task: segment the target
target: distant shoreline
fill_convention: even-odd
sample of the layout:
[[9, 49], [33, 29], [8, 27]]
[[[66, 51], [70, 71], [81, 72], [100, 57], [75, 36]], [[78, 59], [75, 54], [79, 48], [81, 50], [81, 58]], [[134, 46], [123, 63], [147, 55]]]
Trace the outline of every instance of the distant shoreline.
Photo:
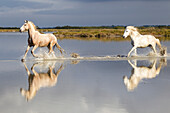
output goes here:
[[[126, 39], [121, 38], [124, 32], [125, 28], [124, 26], [108, 27], [105, 26], [101, 27], [73, 27], [68, 26], [64, 27], [48, 28], [38, 28], [38, 32], [39, 30], [41, 33], [46, 32], [51, 32], [57, 37], [60, 39], [71, 39], [88, 40], [96, 40], [109, 41], [114, 40], [119, 41], [124, 40]], [[140, 26], [142, 27], [137, 27], [140, 33], [143, 34], [153, 35], [161, 40], [170, 40], [170, 26], [146, 26], [148, 27]], [[19, 28], [14, 27], [4, 28], [1, 27], [0, 30], [0, 32], [19, 32]], [[129, 40], [128, 38], [127, 40]]]

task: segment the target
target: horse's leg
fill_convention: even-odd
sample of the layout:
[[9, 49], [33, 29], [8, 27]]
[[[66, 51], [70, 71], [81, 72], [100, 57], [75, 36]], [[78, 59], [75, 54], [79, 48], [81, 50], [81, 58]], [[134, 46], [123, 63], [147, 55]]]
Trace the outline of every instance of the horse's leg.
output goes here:
[[59, 74], [64, 68], [62, 63], [60, 67], [57, 71], [56, 74], [57, 78]]
[[48, 54], [55, 53], [53, 51], [53, 47], [55, 44], [51, 42], [49, 48], [48, 46], [49, 52]]
[[128, 54], [128, 58], [130, 56], [131, 52], [137, 48], [135, 45], [130, 51]]
[[156, 43], [159, 47], [160, 50], [162, 48], [161, 45], [161, 44], [159, 39], [156, 39]]
[[34, 67], [39, 63], [37, 63], [33, 64], [33, 66], [31, 67], [32, 73], [33, 71], [34, 76], [38, 76], [39, 75], [34, 69]]
[[65, 54], [66, 53], [64, 49], [60, 47], [61, 46], [57, 43], [59, 42], [56, 42], [56, 45], [62, 55], [62, 50]]
[[137, 56], [137, 49], [138, 48], [134, 49], [135, 56]]
[[156, 45], [154, 44], [152, 44], [152, 48], [155, 53], [157, 53], [156, 48], [155, 49]]
[[50, 56], [51, 52], [54, 58], [55, 56], [55, 52], [54, 54], [53, 46], [56, 44], [51, 42], [48, 46], [48, 50], [50, 51], [48, 53]]
[[50, 43], [47, 47], [48, 49], [48, 54], [50, 51]]
[[30, 46], [28, 45], [23, 58], [22, 59], [23, 62], [30, 48]]
[[31, 73], [27, 67], [24, 61], [23, 63], [25, 68], [28, 75], [29, 77], [31, 74]]
[[34, 57], [38, 57], [38, 56], [34, 54], [35, 49], [39, 46], [35, 45], [31, 51], [31, 52]]

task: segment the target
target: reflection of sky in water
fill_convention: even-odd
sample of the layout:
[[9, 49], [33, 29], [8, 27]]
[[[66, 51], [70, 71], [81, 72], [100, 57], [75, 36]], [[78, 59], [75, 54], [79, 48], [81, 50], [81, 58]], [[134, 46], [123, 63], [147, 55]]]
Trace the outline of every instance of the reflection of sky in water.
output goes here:
[[[168, 59], [167, 66], [163, 67], [157, 77], [152, 79], [143, 79], [139, 84], [137, 88], [135, 88], [133, 92], [128, 92], [123, 82], [123, 76], [126, 75], [130, 77], [132, 68], [130, 64], [126, 61], [82, 61], [77, 64], [72, 64], [68, 61], [64, 63], [65, 67], [61, 73], [59, 74], [58, 81], [54, 87], [50, 87], [42, 88], [38, 90], [36, 95], [33, 99], [26, 103], [25, 97], [22, 97], [20, 93], [20, 88], [28, 89], [28, 76], [25, 69], [23, 64], [19, 61], [0, 61], [0, 106], [1, 112], [5, 113], [9, 112], [20, 113], [26, 112], [24, 113], [52, 113], [56, 112], [65, 113], [71, 112], [72, 113], [149, 113], [153, 112], [155, 113], [166, 112], [170, 111], [169, 107], [170, 103], [169, 95], [170, 95], [169, 61]], [[110, 45], [118, 42], [116, 42], [94, 42], [64, 40], [59, 42], [61, 46], [65, 47], [65, 49], [71, 52], [73, 51], [85, 55], [99, 55], [103, 55], [122, 52], [115, 51], [113, 50], [118, 48], [109, 48], [114, 45]], [[16, 34], [15, 39], [10, 38], [11, 41], [9, 46], [3, 50], [1, 49], [2, 53], [6, 53], [5, 55], [1, 54], [0, 59], [21, 59], [19, 58], [25, 50], [25, 46], [26, 42], [22, 35]], [[44, 66], [38, 66], [34, 69], [38, 72], [47, 72], [48, 68], [47, 64], [44, 64]], [[148, 61], [140, 61], [138, 65], [142, 65], [146, 66], [150, 64]], [[105, 52], [101, 52], [97, 46], [100, 45], [105, 48], [108, 47]], [[31, 66], [35, 63], [31, 62], [27, 62], [26, 65], [31, 72]], [[90, 49], [84, 48], [85, 44], [95, 44]], [[0, 38], [1, 45], [4, 40], [4, 44], [10, 40]], [[55, 68], [58, 68], [62, 62], [56, 62]], [[10, 48], [14, 43], [16, 40], [16, 48]], [[122, 45], [130, 42], [119, 42], [120, 47]], [[132, 46], [128, 45], [126, 49], [127, 50]], [[77, 45], [71, 46], [72, 42]], [[82, 46], [83, 50], [78, 46]], [[126, 54], [126, 51], [122, 53], [122, 54]], [[65, 41], [68, 44], [64, 44]], [[96, 52], [92, 50], [98, 50]], [[114, 51], [111, 53], [108, 51]], [[22, 34], [26, 37], [27, 35]], [[11, 37], [14, 35], [9, 35]], [[12, 50], [12, 53], [9, 51]]]
[[[0, 106], [1, 112], [31, 112], [61, 112], [65, 113], [70, 112], [95, 112], [99, 113], [108, 112], [108, 113], [113, 112], [125, 113], [128, 112], [132, 113], [141, 112], [153, 112], [158, 113], [161, 111], [169, 111], [168, 105], [170, 104], [169, 97], [170, 92], [169, 91], [169, 78], [168, 74], [169, 72], [168, 67], [164, 67], [156, 78], [152, 79], [144, 79], [133, 92], [128, 92], [123, 82], [123, 76], [125, 75], [130, 76], [132, 67], [129, 65], [127, 61], [115, 61], [111, 62], [103, 61], [99, 61], [89, 62], [85, 61], [74, 65], [67, 62], [65, 67], [63, 71], [59, 75], [58, 81], [54, 87], [45, 88], [41, 88], [33, 99], [28, 102], [26, 102], [25, 98], [21, 96], [20, 92], [20, 88], [28, 89], [28, 76], [26, 72], [23, 64], [19, 62], [0, 62], [1, 68], [0, 75]], [[30, 70], [31, 66], [31, 62], [26, 64]], [[61, 63], [56, 62], [56, 69]], [[39, 67], [35, 68], [38, 73]], [[10, 67], [3, 68], [3, 66], [8, 66]]]

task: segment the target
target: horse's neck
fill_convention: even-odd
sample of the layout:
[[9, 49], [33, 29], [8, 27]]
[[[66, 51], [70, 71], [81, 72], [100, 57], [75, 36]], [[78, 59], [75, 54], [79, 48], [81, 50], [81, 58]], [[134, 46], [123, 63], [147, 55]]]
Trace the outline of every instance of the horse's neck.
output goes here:
[[31, 34], [32, 34], [30, 30], [28, 30], [28, 34], [29, 38], [31, 38]]
[[33, 38], [32, 37], [32, 36], [36, 31], [32, 24], [29, 24], [29, 28], [28, 33], [29, 37]]
[[130, 36], [132, 40], [135, 40], [136, 37], [140, 37], [141, 35], [138, 31], [134, 31], [132, 32], [131, 32]]

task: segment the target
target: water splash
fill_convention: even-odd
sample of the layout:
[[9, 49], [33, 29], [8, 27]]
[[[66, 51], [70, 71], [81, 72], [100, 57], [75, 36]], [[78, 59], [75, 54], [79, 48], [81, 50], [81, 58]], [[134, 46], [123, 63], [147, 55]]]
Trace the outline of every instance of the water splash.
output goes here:
[[160, 50], [160, 55], [163, 56], [167, 56], [167, 47], [163, 46], [162, 47]]
[[[150, 53], [148, 55], [144, 54], [140, 54], [136, 56], [127, 57], [127, 55], [113, 55], [97, 56], [80, 56], [79, 54], [75, 53], [68, 54], [62, 55], [59, 53], [57, 55], [57, 52], [55, 53], [48, 54], [48, 52], [40, 49], [41, 50], [36, 53], [39, 57], [37, 58], [32, 57], [28, 59], [28, 60], [32, 61], [30, 60], [39, 61], [44, 61], [61, 60], [75, 60], [73, 61], [80, 60], [91, 60], [100, 61], [105, 60], [103, 61], [110, 60], [126, 60], [141, 59], [145, 59], [150, 58], [148, 59], [159, 58], [170, 58], [170, 53], [167, 53], [167, 49], [166, 47], [162, 47], [162, 49], [157, 53], [152, 52], [154, 51], [150, 51]], [[163, 54], [165, 55], [162, 55]]]

